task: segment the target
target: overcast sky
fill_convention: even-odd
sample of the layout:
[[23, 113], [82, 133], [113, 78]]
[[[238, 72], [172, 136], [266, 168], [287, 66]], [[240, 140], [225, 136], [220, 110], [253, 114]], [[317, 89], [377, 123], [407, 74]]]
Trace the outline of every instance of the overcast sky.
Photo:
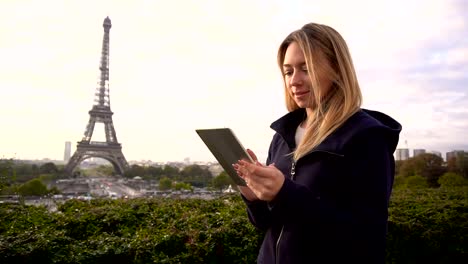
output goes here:
[[[146, 1], [140, 0], [126, 1], [0, 0], [0, 158], [39, 159], [63, 159], [65, 141], [72, 141], [72, 151], [85, 132], [99, 76], [99, 62], [102, 44], [104, 17], [109, 16], [112, 22], [110, 34], [110, 92], [114, 126], [126, 160], [181, 161], [188, 156], [192, 161], [210, 161], [214, 159], [194, 130], [198, 128], [231, 127], [245, 147], [252, 148], [264, 161], [273, 132], [269, 127], [270, 123], [286, 113], [281, 76], [276, 63], [277, 48], [287, 34], [309, 22], [316, 22], [332, 26], [341, 33], [349, 45], [363, 93], [365, 108], [381, 111], [393, 117], [403, 125], [399, 147], [420, 148], [444, 152], [456, 149], [468, 149], [468, 0], [445, 0], [341, 1], [319, 0], [292, 1], [252, 0]], [[103, 126], [97, 124], [92, 140], [105, 140]]]

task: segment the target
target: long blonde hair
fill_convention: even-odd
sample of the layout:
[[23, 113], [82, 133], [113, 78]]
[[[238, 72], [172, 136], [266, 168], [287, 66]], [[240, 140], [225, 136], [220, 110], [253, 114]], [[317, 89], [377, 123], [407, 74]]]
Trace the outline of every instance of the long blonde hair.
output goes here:
[[[297, 160], [311, 151], [316, 147], [338, 128], [351, 116], [359, 110], [362, 102], [362, 96], [350, 53], [345, 41], [339, 33], [329, 26], [314, 23], [310, 23], [305, 25], [300, 29], [289, 34], [279, 47], [277, 61], [282, 72], [287, 47], [294, 41], [298, 44], [304, 55], [309, 77], [311, 81], [313, 91], [310, 93], [316, 107], [313, 112], [313, 116], [309, 116], [307, 120], [307, 129], [304, 136], [293, 153], [294, 160]], [[331, 87], [327, 94], [323, 96], [320, 91], [318, 84], [316, 70], [321, 66], [332, 82]], [[285, 96], [287, 109], [291, 112], [299, 108], [295, 101], [287, 84], [283, 74], [284, 85], [285, 89]], [[320, 59], [326, 59], [330, 64], [320, 64]]]

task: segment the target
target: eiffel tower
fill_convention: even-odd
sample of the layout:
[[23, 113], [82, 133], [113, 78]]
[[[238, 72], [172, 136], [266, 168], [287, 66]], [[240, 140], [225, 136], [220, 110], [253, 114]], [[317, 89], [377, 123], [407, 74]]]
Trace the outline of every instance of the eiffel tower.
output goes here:
[[[96, 90], [95, 96], [96, 96], [94, 104], [89, 112], [90, 118], [88, 123], [82, 140], [77, 143], [77, 148], [73, 155], [65, 167], [65, 171], [67, 175], [73, 175], [73, 170], [84, 160], [94, 157], [102, 158], [110, 162], [113, 166], [116, 173], [123, 176], [124, 171], [128, 168], [128, 164], [122, 152], [121, 144], [118, 142], [113, 124], [112, 117], [113, 113], [110, 108], [109, 85], [109, 34], [111, 26], [111, 20], [107, 16], [103, 22], [104, 32], [100, 65], [100, 77], [99, 84]], [[91, 141], [96, 122], [104, 124], [106, 140], [105, 142], [95, 141]]]

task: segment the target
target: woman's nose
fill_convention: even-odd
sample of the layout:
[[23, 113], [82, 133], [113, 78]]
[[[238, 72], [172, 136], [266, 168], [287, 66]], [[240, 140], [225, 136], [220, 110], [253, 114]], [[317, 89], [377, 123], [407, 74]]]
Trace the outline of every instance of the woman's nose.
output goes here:
[[303, 75], [300, 71], [295, 71], [291, 77], [290, 82], [291, 86], [295, 86], [302, 85], [303, 83], [304, 76]]

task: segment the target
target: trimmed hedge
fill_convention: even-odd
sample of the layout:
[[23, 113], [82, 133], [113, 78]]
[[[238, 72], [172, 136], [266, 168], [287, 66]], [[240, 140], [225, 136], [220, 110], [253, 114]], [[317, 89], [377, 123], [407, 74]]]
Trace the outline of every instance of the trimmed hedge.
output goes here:
[[468, 188], [463, 186], [458, 188], [420, 189], [401, 189], [393, 191], [389, 211], [389, 230], [387, 242], [387, 263], [468, 263]]
[[[212, 200], [188, 199], [184, 200], [170, 199], [95, 200], [89, 201], [70, 200], [58, 207], [58, 211], [53, 213], [47, 211], [45, 207], [0, 204], [0, 263], [254, 263], [263, 235], [249, 223], [245, 211], [245, 207], [238, 195], [231, 195]], [[387, 263], [468, 263], [468, 187], [447, 189], [395, 190], [391, 199], [387, 259]]]

